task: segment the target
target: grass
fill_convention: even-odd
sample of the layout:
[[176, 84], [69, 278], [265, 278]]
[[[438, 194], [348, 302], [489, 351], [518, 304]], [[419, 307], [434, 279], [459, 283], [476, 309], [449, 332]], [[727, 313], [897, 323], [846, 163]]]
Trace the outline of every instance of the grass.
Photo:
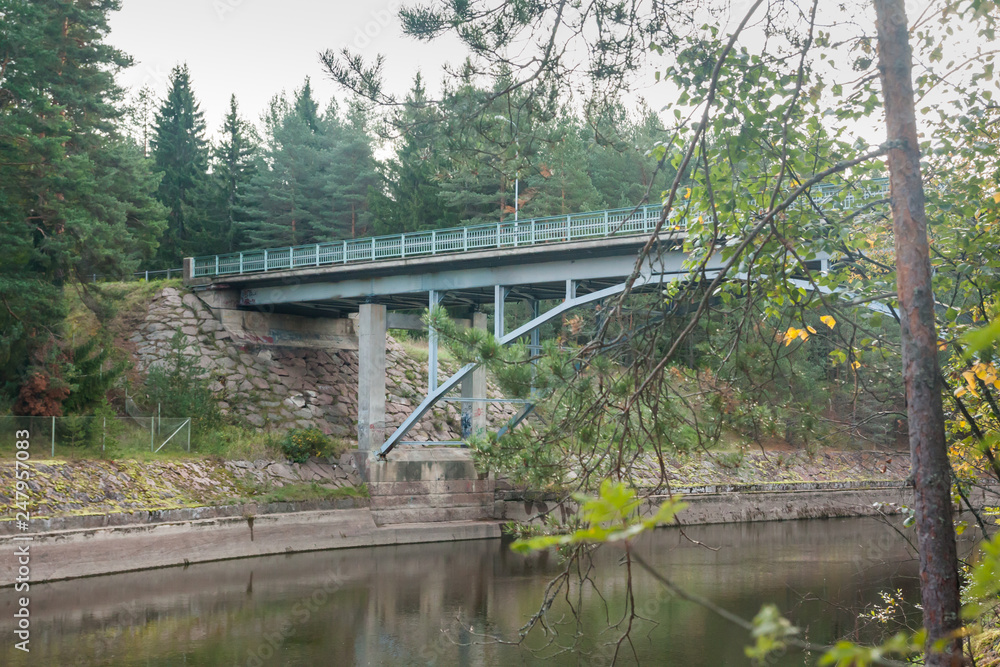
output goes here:
[[[111, 327], [113, 333], [125, 333], [129, 327], [140, 315], [144, 315], [149, 303], [157, 292], [167, 287], [181, 288], [183, 283], [182, 278], [168, 280], [138, 281], [111, 283], [98, 283], [98, 287], [114, 310]], [[94, 314], [83, 302], [77, 289], [69, 284], [63, 292], [69, 312], [66, 322], [66, 336], [73, 341], [84, 339], [97, 333], [101, 326]]]
[[[402, 347], [407, 357], [420, 363], [426, 363], [429, 358], [429, 352], [428, 341], [425, 339], [403, 339], [398, 341]], [[454, 356], [444, 345], [438, 345], [438, 355], [439, 361], [449, 363], [455, 362]]]
[[[268, 431], [225, 424], [200, 433], [196, 427], [192, 433], [191, 452], [187, 451], [187, 435], [186, 428], [178, 432], [160, 451], [151, 451], [149, 430], [126, 418], [108, 419], [105, 438], [99, 431], [87, 441], [73, 446], [62, 427], [57, 428], [55, 454], [58, 459], [95, 459], [118, 460], [125, 459], [142, 461], [213, 458], [227, 460], [282, 460], [286, 458], [280, 449], [279, 442], [283, 432]], [[51, 430], [48, 419], [14, 418], [0, 418], [0, 426], [5, 426], [7, 432], [13, 432], [15, 427], [31, 429], [31, 459], [50, 458]], [[180, 420], [164, 420], [163, 431], [154, 438], [153, 450], [160, 446], [179, 424]], [[12, 460], [15, 452], [13, 440], [0, 442], [0, 456]], [[339, 449], [347, 449], [347, 444], [338, 442]]]
[[321, 486], [315, 482], [299, 484], [292, 484], [277, 488], [254, 498], [258, 502], [272, 503], [281, 502], [298, 502], [310, 500], [331, 500], [347, 498], [369, 498], [368, 486], [332, 488]]
[[1000, 667], [1000, 629], [996, 628], [991, 628], [985, 630], [972, 638], [973, 650], [976, 660], [976, 664], [980, 667]]

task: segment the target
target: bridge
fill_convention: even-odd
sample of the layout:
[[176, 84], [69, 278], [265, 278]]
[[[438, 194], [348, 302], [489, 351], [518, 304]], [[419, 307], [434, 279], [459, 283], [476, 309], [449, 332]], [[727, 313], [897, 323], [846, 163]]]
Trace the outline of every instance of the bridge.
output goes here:
[[[245, 332], [245, 341], [276, 345], [318, 346], [342, 344], [356, 333], [359, 364], [358, 409], [358, 443], [361, 450], [384, 458], [431, 407], [453, 390], [462, 391], [464, 436], [485, 429], [485, 374], [473, 364], [466, 365], [445, 382], [438, 384], [437, 337], [432, 328], [429, 332], [428, 395], [394, 433], [385, 434], [385, 337], [387, 329], [425, 329], [424, 321], [414, 312], [441, 305], [457, 316], [458, 325], [487, 329], [488, 319], [481, 306], [493, 305], [493, 334], [504, 345], [528, 336], [533, 350], [540, 346], [538, 327], [575, 308], [621, 294], [625, 280], [636, 268], [637, 254], [655, 228], [663, 210], [658, 206], [644, 206], [473, 226], [189, 258], [184, 261], [185, 283], [197, 290], [225, 324]], [[640, 266], [635, 288], [650, 288], [685, 276], [685, 217], [677, 214], [660, 229], [658, 250]], [[885, 196], [887, 183], [878, 182], [834, 203], [839, 186], [815, 187], [814, 200], [836, 207], [853, 204], [853, 199]], [[505, 303], [521, 300], [530, 303], [532, 318], [506, 332]], [[708, 272], [719, 269], [719, 260], [709, 260]], [[542, 302], [559, 302], [542, 313]], [[813, 268], [824, 268], [824, 257]]]

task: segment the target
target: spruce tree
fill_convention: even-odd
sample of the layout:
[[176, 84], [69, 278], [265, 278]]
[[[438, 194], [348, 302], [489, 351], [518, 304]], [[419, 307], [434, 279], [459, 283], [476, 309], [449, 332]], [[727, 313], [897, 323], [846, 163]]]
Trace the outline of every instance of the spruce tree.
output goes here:
[[157, 197], [168, 209], [168, 228], [159, 248], [158, 261], [164, 268], [179, 266], [183, 257], [197, 248], [191, 234], [199, 189], [205, 187], [208, 153], [204, 118], [192, 90], [189, 71], [186, 65], [178, 65], [171, 71], [169, 91], [157, 114], [154, 135], [151, 143], [155, 167], [162, 175]]
[[[138, 148], [119, 132], [121, 91], [114, 82], [114, 72], [131, 63], [126, 55], [103, 42], [108, 33], [108, 13], [119, 8], [117, 0], [97, 0], [90, 2], [0, 0], [0, 62], [5, 63], [0, 75], [0, 244], [5, 250], [0, 269], [0, 385], [9, 395], [27, 377], [29, 362], [40, 359], [58, 338], [64, 313], [63, 287], [75, 281], [89, 305], [98, 301], [89, 297], [95, 288], [86, 281], [95, 273], [113, 276], [132, 272], [152, 253], [163, 226], [164, 212], [152, 196], [156, 182]], [[45, 377], [35, 385], [50, 384]]]
[[212, 149], [211, 173], [196, 193], [194, 199], [194, 229], [191, 235], [197, 239], [198, 254], [218, 254], [232, 252], [243, 247], [246, 241], [242, 235], [241, 223], [247, 219], [244, 203], [249, 185], [258, 168], [260, 146], [258, 136], [254, 127], [240, 116], [236, 97], [232, 94], [229, 111], [223, 122], [219, 144]]

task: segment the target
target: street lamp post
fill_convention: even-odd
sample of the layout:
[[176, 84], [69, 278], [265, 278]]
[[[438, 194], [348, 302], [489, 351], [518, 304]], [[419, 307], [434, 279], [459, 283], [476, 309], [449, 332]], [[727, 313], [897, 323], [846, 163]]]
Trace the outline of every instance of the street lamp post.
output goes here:
[[515, 122], [508, 117], [497, 114], [493, 118], [509, 122], [513, 129], [513, 139], [516, 147], [515, 164], [515, 222], [518, 221], [519, 207], [519, 146], [517, 136], [519, 131]]

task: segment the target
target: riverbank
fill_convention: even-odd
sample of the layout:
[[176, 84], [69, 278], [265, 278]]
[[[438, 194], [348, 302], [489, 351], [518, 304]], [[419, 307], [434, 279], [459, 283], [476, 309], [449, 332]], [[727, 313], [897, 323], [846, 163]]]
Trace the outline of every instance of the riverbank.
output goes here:
[[[349, 454], [337, 462], [314, 460], [302, 465], [273, 461], [35, 461], [29, 528], [24, 531], [15, 521], [16, 508], [8, 501], [0, 513], [0, 552], [12, 552], [17, 539], [31, 538], [31, 581], [47, 581], [255, 556], [382, 545], [498, 538], [504, 521], [533, 522], [551, 513], [567, 519], [576, 509], [560, 501], [566, 494], [513, 488], [502, 480], [470, 479], [416, 484], [392, 484], [392, 497], [370, 499]], [[911, 492], [905, 480], [909, 462], [891, 453], [837, 452], [813, 456], [793, 452], [748, 454], [733, 468], [704, 457], [671, 462], [671, 492], [683, 494], [690, 505], [681, 518], [685, 525], [867, 516], [893, 511], [910, 503]], [[480, 521], [432, 509], [460, 500], [473, 491], [488, 494]], [[14, 559], [0, 559], [0, 587], [12, 584], [17, 574]], [[13, 489], [12, 466], [0, 467], [0, 484]], [[431, 477], [451, 480], [445, 466]], [[662, 497], [653, 494], [646, 503], [651, 509]], [[288, 491], [307, 491], [304, 499]], [[435, 499], [438, 492], [457, 496]], [[986, 499], [976, 496], [973, 504], [984, 504]], [[389, 514], [405, 516], [390, 522]]]
[[[504, 520], [530, 521], [547, 511], [563, 512], [554, 499], [502, 492], [497, 495], [494, 520], [377, 525], [367, 499], [342, 500], [323, 506], [306, 503], [233, 506], [208, 510], [187, 509], [140, 517], [147, 522], [96, 527], [72, 527], [90, 519], [75, 517], [65, 519], [55, 531], [0, 536], [0, 553], [13, 553], [16, 538], [31, 537], [31, 581], [49, 581], [256, 556], [372, 546], [499, 538]], [[684, 525], [791, 520], [796, 519], [872, 516], [892, 509], [876, 509], [875, 503], [908, 504], [911, 492], [904, 483], [849, 486], [844, 483], [825, 486], [784, 484], [779, 491], [732, 487], [720, 491], [689, 493], [686, 498], [690, 505], [681, 518]], [[12, 585], [18, 572], [14, 559], [0, 559], [0, 586]]]

